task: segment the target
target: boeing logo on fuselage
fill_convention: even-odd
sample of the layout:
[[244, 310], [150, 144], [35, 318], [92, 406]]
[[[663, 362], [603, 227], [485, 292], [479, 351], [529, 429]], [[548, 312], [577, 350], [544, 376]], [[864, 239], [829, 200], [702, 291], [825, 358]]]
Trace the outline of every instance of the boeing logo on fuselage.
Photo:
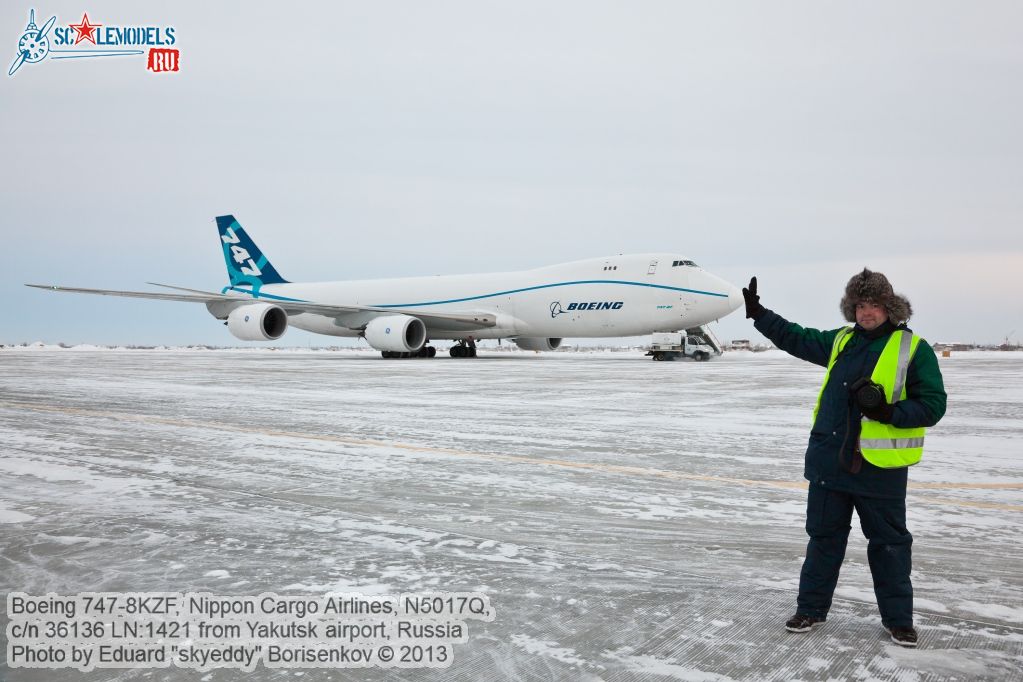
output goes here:
[[622, 308], [625, 303], [621, 301], [583, 302], [573, 302], [562, 308], [561, 303], [558, 301], [551, 303], [550, 308], [552, 319], [561, 314], [573, 311], [612, 310], [617, 310]]

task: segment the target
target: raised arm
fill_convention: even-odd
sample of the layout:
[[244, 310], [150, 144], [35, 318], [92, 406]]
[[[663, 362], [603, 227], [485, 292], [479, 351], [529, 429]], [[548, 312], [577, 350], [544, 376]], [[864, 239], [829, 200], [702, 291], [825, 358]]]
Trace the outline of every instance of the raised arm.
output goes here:
[[757, 279], [753, 276], [748, 287], [742, 290], [746, 304], [746, 317], [754, 320], [754, 327], [770, 340], [779, 348], [800, 359], [825, 367], [827, 366], [832, 346], [839, 329], [825, 331], [803, 327], [784, 318], [760, 304], [757, 288]]

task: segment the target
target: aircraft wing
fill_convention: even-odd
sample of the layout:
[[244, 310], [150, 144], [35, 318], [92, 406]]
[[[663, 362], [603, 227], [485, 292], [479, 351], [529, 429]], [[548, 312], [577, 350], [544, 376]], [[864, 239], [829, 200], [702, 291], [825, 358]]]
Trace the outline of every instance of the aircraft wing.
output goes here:
[[181, 294], [154, 292], [140, 292], [69, 287], [50, 285], [26, 284], [25, 286], [53, 291], [75, 293], [80, 293], [160, 300], [202, 302], [232, 298], [217, 293], [197, 291], [193, 294]]
[[179, 293], [125, 291], [67, 287], [51, 285], [25, 284], [30, 287], [59, 292], [78, 293], [158, 300], [204, 303], [218, 319], [225, 319], [230, 310], [242, 304], [256, 302], [272, 303], [282, 308], [290, 316], [304, 313], [333, 318], [339, 325], [355, 330], [362, 330], [371, 319], [384, 315], [409, 315], [419, 318], [430, 330], [468, 331], [496, 326], [496, 316], [492, 313], [481, 311], [432, 312], [363, 306], [323, 304], [305, 301], [286, 301], [251, 298], [152, 283]]

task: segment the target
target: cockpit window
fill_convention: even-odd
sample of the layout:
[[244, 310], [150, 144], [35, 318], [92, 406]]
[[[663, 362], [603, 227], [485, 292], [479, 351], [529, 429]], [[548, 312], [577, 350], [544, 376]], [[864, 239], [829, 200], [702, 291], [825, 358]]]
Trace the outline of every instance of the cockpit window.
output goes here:
[[674, 267], [682, 266], [695, 267], [699, 267], [696, 263], [690, 260], [675, 260], [672, 265]]

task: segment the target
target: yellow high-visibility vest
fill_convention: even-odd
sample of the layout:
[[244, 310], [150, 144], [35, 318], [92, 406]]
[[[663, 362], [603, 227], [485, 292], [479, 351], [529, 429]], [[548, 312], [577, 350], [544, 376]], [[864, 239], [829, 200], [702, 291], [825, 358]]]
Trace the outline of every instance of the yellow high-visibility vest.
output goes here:
[[[926, 429], [922, 427], [900, 428], [872, 420], [864, 416], [861, 423], [859, 446], [864, 458], [873, 465], [882, 468], [900, 468], [916, 464], [922, 457]], [[906, 399], [906, 383], [909, 365], [921, 339], [913, 333], [897, 330], [889, 338], [871, 375], [871, 380], [884, 387], [886, 400], [891, 404]], [[813, 414], [815, 423], [821, 399], [829, 378], [830, 372], [839, 354], [851, 338], [854, 331], [850, 326], [840, 330], [834, 341], [826, 372]]]

